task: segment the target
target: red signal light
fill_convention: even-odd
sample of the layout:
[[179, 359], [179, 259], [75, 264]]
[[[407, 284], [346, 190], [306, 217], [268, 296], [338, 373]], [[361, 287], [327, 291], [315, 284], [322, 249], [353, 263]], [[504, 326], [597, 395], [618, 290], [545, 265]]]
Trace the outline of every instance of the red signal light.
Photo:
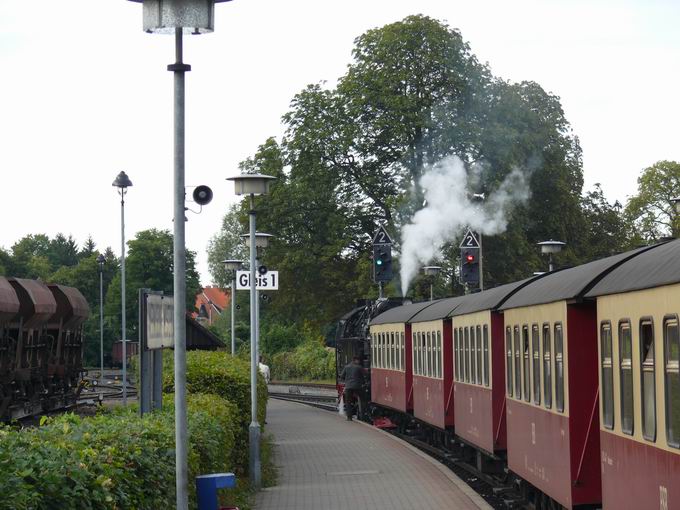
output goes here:
[[475, 259], [474, 255], [470, 254], [467, 254], [466, 257], [466, 261], [467, 263], [471, 263], [475, 261]]

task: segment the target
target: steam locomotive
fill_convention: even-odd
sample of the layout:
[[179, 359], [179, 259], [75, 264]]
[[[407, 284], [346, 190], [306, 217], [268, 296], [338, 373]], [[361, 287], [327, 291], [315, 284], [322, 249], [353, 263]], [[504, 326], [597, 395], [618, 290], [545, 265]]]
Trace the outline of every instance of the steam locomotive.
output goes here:
[[75, 403], [81, 388], [80, 383], [82, 379], [83, 325], [89, 314], [89, 307], [83, 295], [75, 288], [52, 284], [48, 285], [36, 280], [0, 277], [0, 421], [7, 421], [62, 408]]
[[478, 469], [501, 465], [513, 477], [535, 508], [680, 509], [680, 241], [670, 241], [630, 251], [575, 267], [550, 272], [474, 294], [419, 303], [406, 303], [396, 306], [368, 303], [344, 317], [336, 340], [339, 368], [349, 352], [360, 354], [371, 377], [362, 411], [376, 422], [404, 429], [426, 429], [428, 438], [440, 445], [464, 444], [475, 451]]

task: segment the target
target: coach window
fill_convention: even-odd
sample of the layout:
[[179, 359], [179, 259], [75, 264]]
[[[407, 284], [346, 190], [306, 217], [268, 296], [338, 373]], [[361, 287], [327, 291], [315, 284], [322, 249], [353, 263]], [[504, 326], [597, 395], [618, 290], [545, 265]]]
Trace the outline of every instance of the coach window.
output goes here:
[[564, 396], [564, 363], [563, 340], [563, 332], [561, 323], [556, 323], [554, 327], [555, 377], [555, 392], [556, 408], [558, 412], [563, 412], [565, 407]]
[[614, 407], [613, 384], [612, 349], [612, 343], [611, 324], [608, 322], [602, 322], [600, 328], [600, 353], [602, 390], [602, 407], [603, 425], [609, 429], [613, 429], [614, 425]]
[[656, 410], [655, 377], [654, 340], [654, 334], [653, 323], [651, 319], [647, 318], [640, 321], [640, 339], [641, 379], [642, 389], [641, 393], [642, 399], [642, 427], [643, 437], [650, 441], [656, 441]]
[[470, 381], [473, 385], [476, 381], [477, 377], [476, 348], [477, 340], [476, 338], [474, 326], [470, 326], [470, 350], [469, 352], [471, 371]]
[[510, 397], [514, 396], [513, 395], [513, 366], [512, 343], [512, 337], [511, 328], [507, 326], [506, 331], [505, 344], [506, 352], [506, 380], [507, 392]]
[[416, 358], [416, 364], [417, 366], [416, 371], [417, 375], [421, 375], [422, 361], [422, 353], [421, 336], [422, 336], [421, 332], [417, 332], [417, 340], [414, 346]]
[[523, 367], [523, 396], [525, 401], [530, 402], [530, 362], [529, 339], [529, 335], [528, 326], [522, 326], [522, 337], [523, 359], [524, 360]]
[[394, 333], [389, 330], [385, 339], [385, 368], [389, 370], [392, 368], [392, 341], [394, 338]]
[[543, 380], [544, 402], [545, 407], [549, 409], [552, 407], [552, 363], [551, 348], [550, 325], [546, 323], [542, 327], [543, 359]]
[[460, 358], [459, 354], [459, 350], [458, 329], [454, 327], [453, 331], [454, 341], [454, 377], [456, 381], [460, 380], [459, 360]]
[[384, 334], [383, 332], [382, 352], [381, 356], [382, 360], [381, 365], [382, 363], [382, 368], [388, 368], [387, 360], [389, 335], [389, 332], [385, 332]]
[[624, 320], [619, 322], [619, 363], [620, 385], [621, 424], [622, 430], [625, 434], [632, 435], [634, 431], [634, 407], [633, 384], [632, 343], [631, 327], [629, 320]]
[[477, 375], [476, 380], [477, 384], [481, 385], [483, 376], [482, 355], [482, 345], [483, 341], [481, 333], [481, 328], [478, 324], [476, 327], [476, 351], [477, 371]]
[[400, 336], [400, 370], [404, 371], [405, 369], [405, 333], [401, 331]]
[[437, 331], [437, 377], [441, 378], [443, 370], [442, 369], [442, 342], [441, 331]]
[[418, 342], [417, 346], [418, 354], [418, 375], [424, 375], [425, 363], [424, 359], [425, 353], [425, 343], [426, 341], [425, 332], [418, 332]]
[[541, 362], [540, 357], [540, 342], [538, 325], [534, 324], [532, 327], [532, 335], [531, 342], [533, 362], [533, 403], [540, 406], [541, 398], [540, 369]]
[[413, 371], [416, 376], [419, 372], [419, 368], [418, 363], [420, 343], [420, 332], [414, 332], [413, 335], [412, 349], [413, 363]]
[[470, 382], [470, 360], [469, 356], [470, 344], [469, 329], [470, 328], [466, 327], [463, 329], [464, 333], [464, 361], [465, 371], [464, 378], [465, 382]]
[[370, 347], [371, 357], [371, 363], [373, 367], [377, 366], [376, 362], [375, 353], [375, 342], [376, 334], [372, 332], [371, 337], [371, 343]]
[[677, 316], [665, 317], [664, 324], [665, 377], [666, 430], [667, 441], [670, 446], [677, 448], [680, 447], [680, 343], [680, 337], [678, 329], [678, 320]]
[[393, 371], [396, 367], [397, 343], [398, 333], [391, 332], [390, 337], [390, 362], [391, 368]]
[[375, 366], [380, 369], [380, 347], [381, 337], [382, 333], [377, 333], [376, 335], [375, 356]]
[[485, 324], [483, 327], [483, 353], [484, 375], [484, 379], [483, 383], [488, 388], [490, 379], [489, 372], [490, 367], [489, 364], [489, 341], [488, 326]]
[[514, 393], [516, 399], [521, 400], [521, 359], [520, 340], [520, 336], [519, 327], [515, 326], [513, 330], [514, 360], [515, 389]]

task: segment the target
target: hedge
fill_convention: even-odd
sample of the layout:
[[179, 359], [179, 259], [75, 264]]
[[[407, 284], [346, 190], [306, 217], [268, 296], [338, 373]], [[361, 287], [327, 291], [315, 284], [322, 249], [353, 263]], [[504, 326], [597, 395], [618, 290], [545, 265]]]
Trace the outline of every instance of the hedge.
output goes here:
[[[248, 362], [221, 351], [188, 351], [187, 356], [187, 365], [186, 380], [187, 392], [192, 394], [206, 393], [219, 395], [235, 405], [239, 411], [237, 415], [236, 443], [234, 451], [234, 464], [239, 472], [243, 473], [247, 472], [248, 464], [248, 429], [251, 419], [251, 405], [250, 366]], [[257, 395], [258, 401], [258, 422], [263, 427], [265, 422], [267, 398], [267, 386], [262, 376], [258, 373]], [[163, 385], [165, 393], [174, 391], [174, 372], [171, 367], [164, 367], [164, 376]]]
[[[174, 420], [173, 406], [169, 405], [162, 412], [147, 414], [141, 419], [133, 407], [91, 417], [81, 417], [71, 414], [48, 419], [39, 427], [20, 430], [4, 427], [0, 428], [0, 508], [16, 510], [41, 508], [84, 509], [146, 509], [171, 508], [175, 505]], [[200, 474], [231, 470], [233, 460], [226, 453], [234, 450], [238, 410], [234, 405], [215, 395], [190, 395], [188, 399], [189, 453], [189, 480]], [[194, 491], [190, 491], [192, 509], [196, 507]]]
[[335, 378], [335, 349], [327, 348], [318, 340], [307, 340], [291, 352], [278, 353], [272, 357], [270, 366], [273, 379], [280, 380], [294, 379], [311, 380], [326, 380]]
[[[140, 417], [136, 406], [105, 411], [93, 417], [82, 417], [70, 414], [44, 419], [40, 427], [20, 429], [0, 425], [0, 510], [47, 509], [144, 509], [173, 508], [175, 504], [175, 432], [173, 395], [165, 395], [163, 410]], [[246, 473], [248, 461], [248, 426], [250, 422], [250, 364], [222, 352], [197, 352], [187, 352], [187, 400], [189, 437], [188, 454], [190, 490], [195, 476], [208, 473], [225, 472]], [[267, 387], [260, 375], [258, 379], [258, 419], [263, 425], [266, 415]], [[164, 373], [164, 390], [173, 391], [173, 373], [170, 354]], [[195, 490], [190, 491], [190, 507], [196, 508]], [[240, 476], [239, 487], [244, 484]]]

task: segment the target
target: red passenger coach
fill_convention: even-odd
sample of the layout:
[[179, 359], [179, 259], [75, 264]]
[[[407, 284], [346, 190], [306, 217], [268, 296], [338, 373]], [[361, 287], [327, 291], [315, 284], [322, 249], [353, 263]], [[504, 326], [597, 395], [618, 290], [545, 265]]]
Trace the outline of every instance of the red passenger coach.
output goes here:
[[391, 309], [379, 315], [370, 322], [371, 350], [371, 401], [382, 407], [406, 413], [413, 409], [413, 378], [411, 354], [411, 327], [408, 321], [417, 313], [430, 306], [433, 302], [422, 302]]
[[547, 275], [520, 289], [501, 306], [504, 313], [506, 368], [507, 455], [509, 468], [538, 489], [541, 497], [547, 496], [568, 508], [579, 505], [596, 504], [601, 501], [599, 446], [598, 384], [596, 310], [595, 302], [583, 300], [584, 294], [608, 272], [648, 248], [644, 248]]
[[605, 509], [627, 510], [662, 509], [680, 509], [680, 244], [678, 240], [648, 250], [615, 269], [599, 282], [586, 296], [597, 298], [597, 326], [599, 335], [598, 370], [600, 382], [600, 439], [603, 504]]
[[411, 319], [411, 335], [413, 366], [413, 395], [414, 417], [442, 430], [454, 427], [453, 386], [453, 356], [451, 320], [448, 316], [464, 298], [456, 297], [434, 301], [432, 305], [423, 309]]
[[452, 313], [453, 318], [454, 372], [454, 407], [456, 435], [468, 443], [490, 454], [504, 450], [506, 446], [504, 347], [503, 328], [503, 315], [496, 310], [512, 294], [533, 280], [529, 279], [469, 295]]

